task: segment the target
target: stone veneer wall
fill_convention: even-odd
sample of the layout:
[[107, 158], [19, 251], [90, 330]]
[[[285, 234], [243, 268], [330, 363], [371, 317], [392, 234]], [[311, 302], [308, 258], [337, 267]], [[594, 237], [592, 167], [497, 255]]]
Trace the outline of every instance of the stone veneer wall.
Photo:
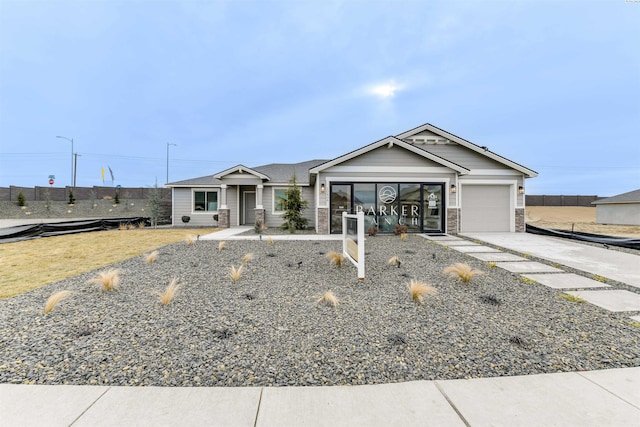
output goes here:
[[218, 212], [218, 227], [223, 228], [229, 228], [230, 226], [230, 210], [228, 209], [219, 209]]
[[317, 216], [318, 220], [317, 221], [316, 232], [319, 234], [330, 234], [329, 225], [329, 209], [320, 207], [317, 210]]
[[459, 208], [447, 208], [447, 224], [445, 232], [448, 234], [454, 235], [458, 234], [459, 228]]
[[521, 208], [516, 208], [515, 213], [515, 231], [518, 232], [524, 232], [526, 231], [525, 222], [525, 209]]
[[264, 226], [265, 222], [265, 210], [263, 209], [258, 208], [254, 209], [255, 213], [255, 217], [256, 223], [259, 222]]

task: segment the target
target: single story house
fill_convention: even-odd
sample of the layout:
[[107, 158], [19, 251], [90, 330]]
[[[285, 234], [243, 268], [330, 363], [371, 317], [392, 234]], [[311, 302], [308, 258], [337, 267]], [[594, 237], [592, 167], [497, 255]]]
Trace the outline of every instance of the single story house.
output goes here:
[[632, 225], [640, 225], [640, 189], [609, 197], [596, 200], [591, 203], [596, 206], [596, 223], [601, 224]]
[[320, 234], [340, 233], [342, 212], [364, 211], [367, 227], [376, 226], [381, 233], [391, 232], [398, 223], [407, 225], [409, 232], [454, 234], [468, 232], [524, 232], [524, 197], [525, 179], [537, 176], [537, 172], [430, 124], [425, 124], [395, 136], [387, 137], [330, 160], [313, 160], [292, 164], [270, 164], [251, 168], [241, 165], [207, 176], [169, 183], [167, 187], [172, 189], [172, 225], [180, 225], [182, 216], [190, 216], [189, 225], [229, 227], [243, 225], [254, 225], [258, 219], [271, 228], [282, 225], [282, 201], [294, 175], [309, 206], [304, 212], [309, 224]]

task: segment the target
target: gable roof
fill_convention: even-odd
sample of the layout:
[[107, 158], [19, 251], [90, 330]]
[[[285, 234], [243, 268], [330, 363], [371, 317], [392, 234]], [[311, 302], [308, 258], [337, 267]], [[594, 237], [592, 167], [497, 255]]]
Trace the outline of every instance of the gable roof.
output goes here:
[[404, 139], [426, 130], [456, 143], [502, 164], [519, 171], [529, 178], [535, 177], [539, 174], [532, 170], [492, 152], [486, 147], [482, 147], [432, 125], [427, 123], [410, 130], [397, 135], [396, 138], [400, 139]]
[[595, 205], [601, 204], [634, 203], [640, 203], [640, 189], [635, 190], [610, 197], [599, 199], [591, 203]]
[[318, 159], [297, 163], [275, 163], [249, 168], [242, 165], [238, 165], [215, 174], [211, 175], [179, 181], [165, 184], [168, 187], [218, 186], [224, 183], [224, 177], [234, 173], [248, 173], [272, 184], [283, 183], [288, 183], [295, 174], [298, 185], [310, 185], [309, 169], [327, 161], [323, 159]]
[[247, 173], [255, 176], [263, 181], [269, 181], [270, 179], [269, 177], [259, 172], [254, 169], [249, 168], [243, 165], [237, 165], [233, 167], [226, 170], [213, 175], [213, 177], [221, 180], [226, 176], [231, 174], [238, 173], [240, 174]]
[[454, 170], [461, 174], [466, 174], [471, 171], [466, 168], [420, 148], [392, 136], [387, 137], [346, 154], [312, 168], [309, 171], [310, 174], [316, 174], [326, 169], [344, 162], [386, 145], [389, 147], [396, 145], [423, 157]]

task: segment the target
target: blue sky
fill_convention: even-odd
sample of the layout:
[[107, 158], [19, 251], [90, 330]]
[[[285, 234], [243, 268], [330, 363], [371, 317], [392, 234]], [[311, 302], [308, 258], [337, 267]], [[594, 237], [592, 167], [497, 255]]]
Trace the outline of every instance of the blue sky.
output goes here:
[[169, 181], [174, 181], [212, 174], [240, 163], [250, 167], [273, 162], [295, 162], [319, 158], [333, 158], [387, 136], [428, 122], [539, 172], [539, 177], [527, 181], [527, 194], [577, 194], [609, 196], [640, 188], [640, 1], [621, 0], [509, 1], [313, 1], [309, 0], [269, 1], [62, 1], [0, 0], [0, 185], [47, 186], [48, 175], [56, 175], [56, 187], [71, 184], [71, 142], [55, 136], [73, 138], [77, 161], [77, 186], [102, 185], [101, 169], [113, 171], [116, 185], [147, 186], [166, 183], [167, 143], [178, 145], [169, 147]]

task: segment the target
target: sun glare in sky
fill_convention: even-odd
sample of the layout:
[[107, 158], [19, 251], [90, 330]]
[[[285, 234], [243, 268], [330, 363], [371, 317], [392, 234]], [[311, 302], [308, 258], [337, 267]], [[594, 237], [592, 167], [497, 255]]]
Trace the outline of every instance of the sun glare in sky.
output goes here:
[[403, 85], [399, 84], [394, 81], [388, 82], [371, 86], [368, 90], [369, 94], [376, 96], [380, 98], [385, 99], [394, 97], [396, 93], [404, 88]]

